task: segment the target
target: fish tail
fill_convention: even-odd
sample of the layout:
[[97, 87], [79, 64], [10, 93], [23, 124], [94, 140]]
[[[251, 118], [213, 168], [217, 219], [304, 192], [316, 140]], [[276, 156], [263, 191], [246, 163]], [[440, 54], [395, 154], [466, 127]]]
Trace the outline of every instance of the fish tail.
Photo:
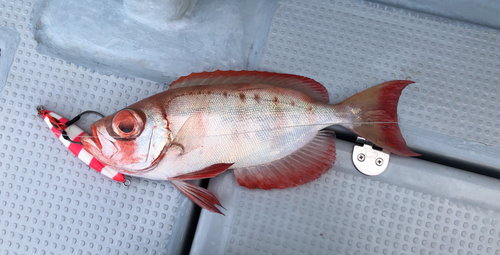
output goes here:
[[399, 98], [403, 89], [414, 81], [402, 80], [394, 80], [380, 84], [354, 95], [346, 100], [334, 106], [338, 112], [346, 113], [348, 122], [341, 125], [349, 129], [358, 135], [365, 138], [380, 147], [385, 149], [390, 152], [404, 156], [419, 156], [408, 148], [402, 135], [398, 124], [397, 111], [397, 106]]

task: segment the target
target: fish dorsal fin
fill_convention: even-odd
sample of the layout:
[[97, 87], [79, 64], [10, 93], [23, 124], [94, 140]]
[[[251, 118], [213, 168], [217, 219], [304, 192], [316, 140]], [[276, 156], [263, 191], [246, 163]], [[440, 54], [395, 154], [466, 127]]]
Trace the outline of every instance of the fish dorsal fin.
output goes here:
[[266, 190], [275, 188], [282, 189], [297, 186], [315, 180], [331, 168], [334, 163], [336, 154], [335, 149], [335, 133], [330, 130], [322, 130], [308, 143], [303, 147], [296, 151], [278, 160], [271, 162], [255, 166], [233, 169], [239, 186], [244, 186], [250, 189], [261, 188]]
[[329, 103], [329, 97], [328, 92], [324, 86], [312, 79], [298, 75], [274, 73], [272, 72], [250, 71], [224, 71], [218, 70], [213, 72], [209, 72], [193, 73], [187, 76], [181, 77], [170, 85], [170, 88], [177, 88], [201, 85], [220, 84], [229, 84], [246, 83], [263, 84], [293, 89], [308, 95], [313, 98], [324, 103]]

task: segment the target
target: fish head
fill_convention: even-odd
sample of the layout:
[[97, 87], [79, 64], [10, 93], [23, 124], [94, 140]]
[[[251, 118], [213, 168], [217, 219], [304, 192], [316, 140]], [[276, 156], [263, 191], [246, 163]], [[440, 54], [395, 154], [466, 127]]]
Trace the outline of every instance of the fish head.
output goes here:
[[162, 156], [167, 146], [170, 142], [170, 132], [168, 129], [168, 122], [164, 117], [160, 109], [144, 109], [132, 107], [128, 107], [94, 122], [91, 126], [91, 134], [82, 136], [82, 142], [84, 149], [90, 153], [98, 160], [122, 173], [129, 174], [140, 175], [140, 171], [146, 171], [154, 167], [157, 162]]

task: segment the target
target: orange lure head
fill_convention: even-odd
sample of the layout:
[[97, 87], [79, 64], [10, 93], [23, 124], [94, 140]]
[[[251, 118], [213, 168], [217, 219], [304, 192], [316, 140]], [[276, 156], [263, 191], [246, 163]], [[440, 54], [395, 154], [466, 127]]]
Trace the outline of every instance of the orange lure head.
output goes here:
[[170, 143], [170, 133], [167, 127], [167, 120], [162, 118], [157, 118], [164, 115], [160, 113], [158, 114], [159, 109], [150, 109], [130, 107], [121, 110], [115, 113], [97, 121], [91, 125], [92, 135], [83, 135], [82, 140], [84, 148], [96, 158], [100, 161], [114, 168], [123, 173], [132, 174], [151, 169], [164, 152], [164, 148]]

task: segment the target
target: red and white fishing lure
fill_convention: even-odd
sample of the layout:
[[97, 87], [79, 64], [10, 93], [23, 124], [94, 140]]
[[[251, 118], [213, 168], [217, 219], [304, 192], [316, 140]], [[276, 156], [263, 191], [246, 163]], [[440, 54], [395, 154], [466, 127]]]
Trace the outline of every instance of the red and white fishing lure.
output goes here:
[[[39, 113], [43, 118], [45, 122], [62, 143], [74, 154], [81, 160], [94, 169], [104, 175], [116, 181], [124, 183], [127, 187], [131, 182], [125, 178], [124, 175], [118, 172], [106, 165], [102, 163], [85, 150], [80, 142], [81, 138], [85, 133], [81, 128], [73, 124], [67, 126], [66, 124], [68, 120], [53, 112], [41, 109], [39, 109]], [[63, 137], [67, 135], [71, 141], [70, 141]], [[61, 131], [65, 131], [64, 135]]]

